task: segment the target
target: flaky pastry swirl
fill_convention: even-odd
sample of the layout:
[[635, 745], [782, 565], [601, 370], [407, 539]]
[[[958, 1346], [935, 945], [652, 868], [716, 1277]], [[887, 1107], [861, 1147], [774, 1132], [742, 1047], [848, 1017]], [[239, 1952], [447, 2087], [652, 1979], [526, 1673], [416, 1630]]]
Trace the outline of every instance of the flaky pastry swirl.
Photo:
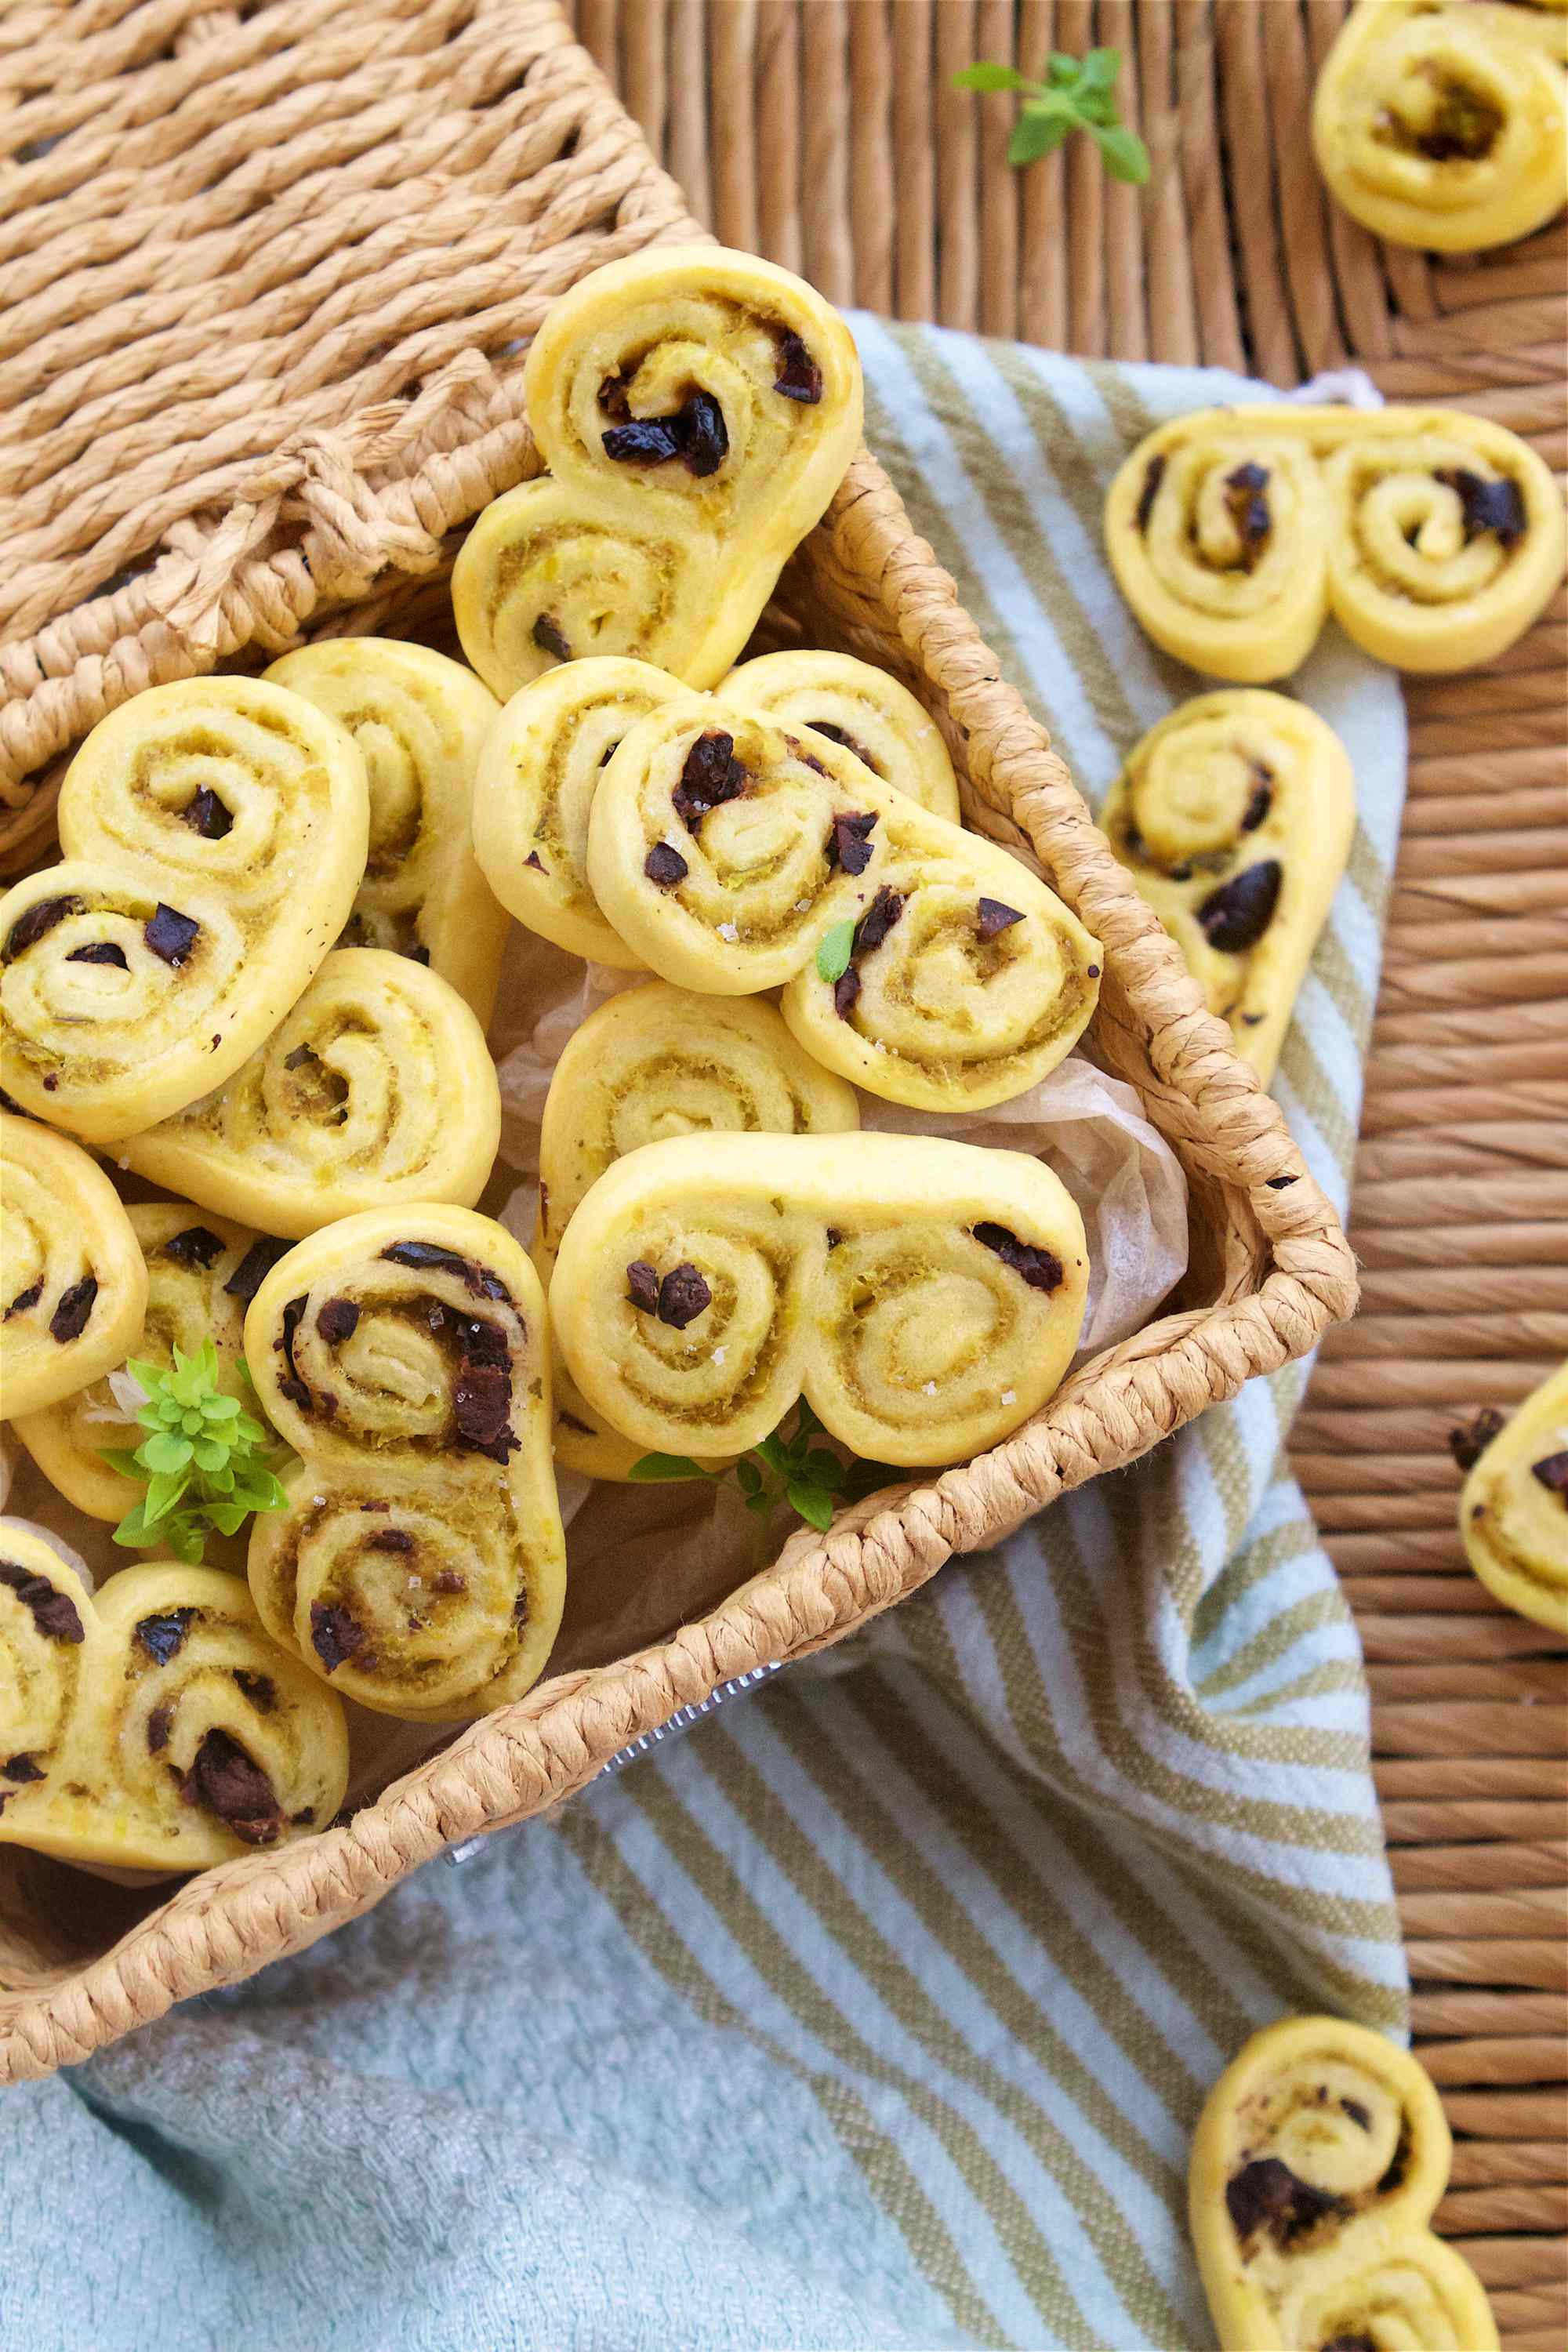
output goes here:
[[1552, 217], [1564, 202], [1568, 159], [1563, 65], [1568, 61], [1568, 26], [1563, 18], [1502, 0], [1362, 0], [1342, 27], [1319, 78], [1312, 108], [1312, 141], [1322, 176], [1340, 203], [1367, 228], [1395, 242], [1442, 252], [1472, 252], [1526, 236]]
[[339, 1700], [267, 1637], [243, 1580], [220, 1570], [155, 1561], [120, 1570], [97, 1595], [39, 1534], [13, 1522], [0, 1524], [0, 1840], [80, 1863], [172, 1871], [197, 1869], [328, 1825], [342, 1804], [349, 1770], [347, 1733]]
[[1331, 729], [1304, 704], [1261, 689], [1225, 688], [1184, 703], [1150, 731], [1131, 752], [1102, 810], [1101, 824], [1113, 851], [1177, 941], [1213, 1012], [1230, 1022], [1237, 1051], [1268, 1084], [1310, 956], [1349, 853], [1355, 823], [1354, 781], [1347, 753]]
[[503, 699], [555, 662], [599, 654], [637, 656], [700, 688], [716, 683], [745, 643], [787, 556], [820, 517], [847, 469], [860, 436], [862, 382], [852, 340], [838, 315], [800, 279], [771, 264], [710, 245], [653, 248], [595, 269], [552, 306], [529, 353], [522, 383], [529, 423], [548, 474], [503, 494], [479, 516], [453, 572], [453, 604], [464, 648], [475, 668]]
[[0, 1110], [0, 1419], [13, 1419], [55, 1404], [121, 1362], [140, 1330], [147, 1296], [147, 1274], [130, 1220], [107, 1176], [79, 1145], [30, 1121]]
[[464, 1208], [416, 1206], [349, 1217], [299, 1244], [267, 1276], [246, 1318], [246, 1353], [264, 1411], [302, 1461], [286, 1479], [287, 1508], [254, 1520], [247, 1567], [251, 1588], [268, 1631], [345, 1696], [379, 1711], [420, 1720], [475, 1717], [526, 1691], [544, 1666], [561, 1617], [565, 1552], [550, 1457], [550, 1362], [542, 1291], [527, 1255], [504, 1229]]
[[1480, 2282], [1459, 2254], [1433, 2233], [1429, 2220], [1447, 2181], [1451, 2138], [1436, 2090], [1414, 2057], [1365, 2027], [1322, 2016], [1284, 2019], [1252, 2038], [1212, 2089], [1194, 2134], [1189, 2177], [1191, 2227], [1205, 2290], [1224, 2352], [1315, 2352], [1367, 2344], [1394, 2352], [1496, 2352], [1497, 2334]]
[[913, 693], [885, 670], [842, 652], [799, 649], [760, 656], [733, 668], [715, 691], [721, 705], [773, 719], [791, 732], [824, 735], [866, 764], [882, 781], [955, 825], [963, 820], [953, 764], [940, 729]]
[[376, 948], [334, 951], [268, 1039], [218, 1092], [118, 1146], [121, 1160], [155, 1182], [268, 1232], [297, 1238], [344, 1215], [397, 1201], [476, 1202], [490, 1171], [500, 1138], [500, 1085], [479, 1022], [454, 988], [411, 959]]
[[[756, 1000], [702, 998], [654, 981], [610, 998], [574, 1033], [556, 1065], [544, 1108], [540, 1145], [540, 1210], [532, 1256], [548, 1291], [562, 1235], [588, 1189], [617, 1160], [652, 1142], [708, 1133], [850, 1133], [859, 1127], [854, 1089], [822, 1068], [801, 1049], [773, 1006]], [[554, 1382], [554, 1451], [558, 1465], [600, 1478], [625, 1478], [641, 1450], [618, 1436], [590, 1406], [560, 1362]]]
[[1530, 446], [1495, 423], [1454, 411], [1391, 405], [1380, 411], [1272, 405], [1195, 412], [1158, 427], [1124, 461], [1107, 493], [1106, 547], [1120, 586], [1143, 626], [1165, 650], [1224, 679], [1259, 684], [1289, 675], [1308, 655], [1329, 612], [1363, 649], [1407, 671], [1441, 672], [1475, 666], [1506, 650], [1539, 615], [1563, 575], [1563, 503], [1549, 468]]
[[[997, 846], [938, 817], [888, 786], [831, 740], [792, 737], [772, 721], [680, 704], [640, 722], [612, 756], [593, 799], [587, 866], [595, 897], [618, 932], [664, 979], [704, 993], [740, 995], [783, 984], [781, 1009], [794, 1034], [816, 1059], [873, 1094], [919, 1108], [950, 1112], [982, 1108], [1018, 1095], [1056, 1066], [1079, 1036], [1098, 1000], [1100, 945], [1043, 881]], [[825, 976], [818, 957], [831, 933], [849, 925], [837, 977]]]
[[346, 921], [364, 865], [369, 808], [363, 758], [346, 731], [309, 702], [274, 685], [238, 677], [196, 678], [145, 689], [103, 719], [82, 744], [59, 790], [58, 825], [64, 862], [29, 876], [0, 898], [0, 1086], [27, 1111], [98, 1143], [138, 1131], [225, 1081], [273, 1028], [311, 977]]
[[652, 1142], [614, 1164], [590, 1189], [564, 1230], [551, 1286], [552, 1317], [559, 1352], [588, 1402], [639, 1449], [700, 1456], [740, 1452], [773, 1432], [803, 1392], [830, 1432], [863, 1458], [921, 1465], [964, 1459], [1002, 1440], [1038, 1409], [1065, 1372], [1081, 1328], [1088, 1268], [1080, 1216], [1059, 1181], [1037, 1160], [925, 1136], [720, 1134]]
[[268, 679], [310, 700], [347, 728], [366, 762], [371, 830], [366, 865], [340, 945], [383, 948], [415, 957], [456, 989], [485, 1027], [493, 1010], [507, 922], [472, 855], [471, 800], [479, 749], [500, 707], [484, 684], [459, 663], [420, 645], [383, 638], [326, 638], [284, 656], [265, 673]]

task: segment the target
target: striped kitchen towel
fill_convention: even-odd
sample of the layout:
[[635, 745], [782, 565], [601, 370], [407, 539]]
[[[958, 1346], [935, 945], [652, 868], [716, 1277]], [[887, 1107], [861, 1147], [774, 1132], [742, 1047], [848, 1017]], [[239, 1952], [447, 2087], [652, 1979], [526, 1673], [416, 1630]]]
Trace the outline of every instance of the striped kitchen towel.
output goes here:
[[[1284, 2010], [1331, 2008], [1400, 2032], [1407, 1986], [1368, 1760], [1369, 1702], [1352, 1620], [1279, 1450], [1306, 1376], [1300, 1365], [1253, 1386], [1133, 1468], [1068, 1498], [994, 1552], [964, 1559], [853, 1642], [787, 1673], [543, 1821], [488, 1843], [464, 1868], [426, 1870], [366, 1918], [258, 1980], [177, 2012], [64, 2080], [13, 2090], [0, 2112], [6, 2185], [0, 2346], [173, 2352], [761, 2352], [965, 2345], [1182, 2349], [1213, 2342], [1182, 2222], [1187, 2141], [1206, 2086], [1250, 2031]], [[871, 440], [1000, 658], [1095, 798], [1134, 739], [1197, 682], [1152, 650], [1118, 600], [1100, 551], [1100, 499], [1121, 454], [1163, 416], [1258, 389], [1210, 373], [1082, 365], [1017, 348], [859, 319]], [[1313, 1173], [1344, 1206], [1404, 778], [1403, 710], [1395, 681], [1330, 634], [1295, 686], [1348, 738], [1357, 770], [1361, 827], [1282, 1061], [1279, 1092]]]

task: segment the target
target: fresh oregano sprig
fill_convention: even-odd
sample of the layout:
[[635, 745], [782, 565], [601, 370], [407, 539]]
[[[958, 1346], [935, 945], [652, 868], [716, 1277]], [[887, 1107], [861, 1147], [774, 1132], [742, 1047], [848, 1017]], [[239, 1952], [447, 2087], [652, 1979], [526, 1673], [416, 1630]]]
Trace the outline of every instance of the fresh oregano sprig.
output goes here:
[[793, 1433], [787, 1438], [780, 1429], [726, 1469], [708, 1470], [689, 1457], [656, 1453], [640, 1457], [627, 1475], [633, 1482], [654, 1483], [702, 1478], [717, 1484], [732, 1477], [751, 1513], [765, 1517], [784, 1502], [806, 1523], [823, 1532], [830, 1527], [837, 1503], [858, 1500], [906, 1474], [881, 1463], [855, 1460], [847, 1464], [812, 1441], [825, 1433], [824, 1425], [804, 1399], [797, 1407]]
[[116, 1543], [140, 1549], [162, 1541], [184, 1563], [200, 1563], [209, 1534], [234, 1535], [253, 1512], [280, 1509], [287, 1497], [266, 1456], [271, 1439], [266, 1427], [219, 1385], [221, 1370], [216, 1344], [209, 1336], [191, 1357], [176, 1346], [167, 1368], [145, 1360], [130, 1360], [125, 1368], [146, 1400], [135, 1418], [148, 1434], [133, 1451], [102, 1448], [102, 1457], [122, 1475], [145, 1486], [143, 1494], [113, 1531]]
[[1114, 89], [1123, 61], [1120, 49], [1093, 48], [1081, 60], [1061, 52], [1051, 54], [1045, 83], [1032, 80], [1009, 65], [980, 60], [952, 75], [955, 87], [984, 92], [1017, 90], [1026, 93], [1007, 149], [1007, 161], [1021, 168], [1055, 151], [1073, 131], [1084, 131], [1094, 140], [1108, 172], [1116, 179], [1141, 186], [1150, 178], [1150, 157], [1142, 139], [1121, 121]]

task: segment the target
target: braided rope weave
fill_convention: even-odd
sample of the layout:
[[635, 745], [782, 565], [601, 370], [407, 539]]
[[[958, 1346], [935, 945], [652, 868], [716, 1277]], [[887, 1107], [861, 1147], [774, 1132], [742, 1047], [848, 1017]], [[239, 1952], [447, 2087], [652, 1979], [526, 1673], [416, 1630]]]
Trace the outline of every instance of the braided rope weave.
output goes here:
[[[11, 91], [0, 185], [0, 244], [23, 295], [0, 339], [0, 403], [11, 406], [0, 476], [16, 517], [0, 601], [0, 774], [13, 862], [43, 851], [50, 766], [101, 712], [147, 684], [225, 664], [252, 666], [313, 627], [431, 634], [440, 625], [457, 526], [532, 467], [514, 354], [556, 292], [604, 259], [692, 229], [679, 199], [547, 0], [268, 0], [244, 17], [183, 0], [27, 0], [0, 26], [0, 87]], [[1155, 921], [1097, 835], [1064, 766], [1009, 687], [877, 463], [865, 453], [779, 585], [773, 626], [877, 659], [910, 684], [945, 730], [973, 824], [1028, 845], [1107, 948], [1107, 982], [1092, 1035], [1100, 1058], [1132, 1084], [1182, 1157], [1193, 1188], [1192, 1303], [1083, 1367], [1030, 1426], [981, 1459], [845, 1513], [826, 1537], [797, 1532], [776, 1562], [695, 1624], [615, 1664], [554, 1677], [471, 1728], [337, 1829], [209, 1871], [145, 1912], [106, 1950], [107, 1895], [65, 1919], [58, 1872], [17, 1851], [0, 1864], [0, 2082], [76, 2061], [192, 1993], [243, 1977], [363, 1911], [440, 1846], [537, 1812], [585, 1784], [616, 1751], [738, 1675], [822, 1647], [921, 1586], [951, 1554], [993, 1542], [1059, 1493], [1130, 1460], [1253, 1377], [1306, 1351], [1355, 1301], [1351, 1258], [1334, 1216]]]

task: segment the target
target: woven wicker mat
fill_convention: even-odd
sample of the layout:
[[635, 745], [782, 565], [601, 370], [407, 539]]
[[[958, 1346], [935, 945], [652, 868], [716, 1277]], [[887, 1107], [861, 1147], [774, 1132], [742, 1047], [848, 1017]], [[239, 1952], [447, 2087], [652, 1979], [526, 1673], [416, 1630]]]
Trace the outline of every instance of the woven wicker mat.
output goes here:
[[[1357, 1611], [1373, 1690], [1376, 1767], [1408, 1943], [1419, 2043], [1457, 2133], [1452, 2189], [1437, 2215], [1487, 2281], [1508, 2352], [1560, 2352], [1568, 2321], [1563, 2237], [1568, 2204], [1563, 1668], [1549, 1633], [1497, 1608], [1463, 1566], [1447, 1432], [1481, 1403], [1516, 1402], [1568, 1352], [1568, 721], [1561, 594], [1542, 624], [1488, 672], [1411, 688], [1411, 782], [1356, 1170], [1352, 1233], [1364, 1272], [1361, 1316], [1331, 1338], [1294, 1438], [1295, 1464]], [[1390, 396], [1454, 401], [1525, 434], [1560, 473], [1568, 460], [1563, 377], [1567, 233], [1562, 224], [1500, 255], [1442, 264], [1374, 242], [1325, 203], [1302, 132], [1312, 74], [1345, 11], [1340, 0], [577, 0], [577, 26], [700, 215], [725, 239], [804, 270], [834, 299], [1089, 353], [1247, 366], [1281, 383], [1353, 357]], [[1152, 151], [1153, 182], [1144, 194], [1107, 182], [1085, 141], [1020, 176], [1004, 160], [1010, 108], [952, 92], [951, 71], [979, 56], [1039, 71], [1051, 47], [1080, 51], [1099, 41], [1134, 58], [1121, 99]]]

